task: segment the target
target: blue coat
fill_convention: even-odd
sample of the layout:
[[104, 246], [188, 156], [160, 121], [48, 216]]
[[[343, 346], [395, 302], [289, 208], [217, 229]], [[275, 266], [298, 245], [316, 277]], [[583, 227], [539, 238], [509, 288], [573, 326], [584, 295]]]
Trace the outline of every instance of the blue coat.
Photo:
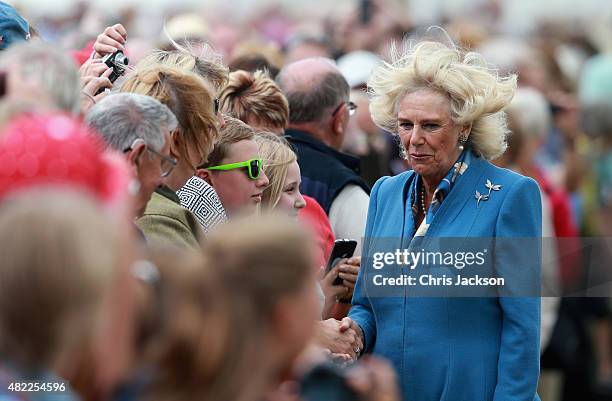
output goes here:
[[[365, 339], [364, 351], [380, 355], [390, 360], [397, 371], [404, 400], [417, 401], [527, 401], [540, 400], [536, 392], [539, 373], [540, 300], [536, 295], [509, 297], [426, 297], [402, 296], [374, 297], [364, 294], [368, 267], [364, 265], [359, 275], [349, 316], [362, 328]], [[541, 235], [541, 205], [539, 189], [535, 181], [505, 169], [501, 169], [482, 159], [474, 156], [470, 165], [441, 204], [424, 238], [438, 237], [519, 237], [539, 239]], [[414, 225], [411, 209], [404, 199], [410, 199], [411, 181], [417, 175], [410, 171], [394, 177], [384, 177], [377, 181], [371, 193], [365, 237], [366, 246], [369, 238], [400, 238], [407, 235], [406, 227]], [[495, 251], [495, 268], [516, 274], [521, 267], [534, 265], [533, 260], [541, 255], [507, 247]], [[502, 187], [491, 194], [490, 198], [477, 204], [476, 191], [487, 194], [486, 179]], [[365, 264], [376, 250], [364, 248]]]

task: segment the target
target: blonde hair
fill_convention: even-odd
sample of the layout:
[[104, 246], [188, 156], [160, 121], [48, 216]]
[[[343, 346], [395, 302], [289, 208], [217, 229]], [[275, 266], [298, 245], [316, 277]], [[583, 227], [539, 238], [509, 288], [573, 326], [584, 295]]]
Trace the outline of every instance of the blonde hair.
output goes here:
[[269, 209], [274, 209], [280, 200], [285, 180], [287, 176], [289, 167], [292, 163], [297, 161], [297, 157], [287, 140], [272, 133], [264, 133], [257, 134], [255, 139], [259, 146], [259, 153], [263, 160], [266, 175], [270, 182], [269, 186], [264, 189], [262, 196], [262, 205]]
[[3, 259], [0, 265], [0, 353], [22, 369], [49, 368], [60, 359], [68, 357], [72, 360], [93, 333], [104, 297], [118, 268], [119, 252], [118, 227], [100, 209], [93, 200], [76, 191], [38, 190], [29, 191], [3, 201], [0, 210], [0, 253]]
[[264, 71], [257, 71], [253, 73], [242, 71], [231, 72], [229, 82], [220, 95], [221, 110], [245, 122], [249, 122], [250, 118], [270, 130], [275, 129], [284, 130], [288, 123], [289, 113], [289, 106], [286, 98], [276, 83]]
[[181, 70], [175, 67], [156, 66], [149, 68], [137, 69], [121, 84], [120, 91], [136, 93], [151, 96], [167, 106], [174, 114], [178, 121], [181, 134], [181, 138], [186, 138], [181, 143], [182, 147], [181, 152], [183, 157], [188, 158], [190, 148], [195, 150], [202, 160], [206, 159], [218, 135], [217, 120], [214, 110], [213, 97], [207, 88], [203, 79], [191, 72]]
[[229, 77], [229, 69], [222, 64], [220, 56], [214, 52], [210, 46], [205, 45], [199, 56], [195, 54], [195, 50], [188, 44], [181, 46], [177, 43], [171, 40], [172, 45], [178, 50], [156, 50], [146, 56], [137, 64], [136, 69], [149, 68], [158, 65], [171, 67], [175, 67], [184, 71], [192, 72], [198, 75], [212, 85], [215, 95], [219, 92], [227, 85]]
[[461, 125], [471, 124], [469, 142], [474, 152], [488, 160], [492, 159], [503, 153], [506, 148], [506, 137], [508, 133], [504, 108], [510, 103], [517, 85], [517, 78], [514, 74], [504, 77], [499, 77], [496, 71], [488, 67], [486, 62], [480, 54], [473, 52], [465, 52], [455, 47], [432, 41], [407, 42], [402, 52], [392, 48], [390, 62], [384, 62], [374, 70], [368, 81], [370, 100], [370, 110], [374, 121], [379, 127], [394, 133], [398, 133], [398, 111], [399, 103], [406, 94], [425, 88], [437, 91], [450, 97], [450, 114], [454, 123]]

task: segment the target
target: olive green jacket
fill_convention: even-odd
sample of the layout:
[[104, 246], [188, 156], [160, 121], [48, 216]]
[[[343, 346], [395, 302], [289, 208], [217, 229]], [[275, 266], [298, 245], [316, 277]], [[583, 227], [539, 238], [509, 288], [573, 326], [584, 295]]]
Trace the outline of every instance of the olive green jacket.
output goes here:
[[160, 187], [152, 196], [147, 206], [143, 216], [135, 222], [143, 232], [149, 244], [167, 246], [174, 246], [197, 249], [204, 234], [196, 218], [191, 212], [180, 205], [180, 201], [177, 195], [172, 190], [167, 187]]

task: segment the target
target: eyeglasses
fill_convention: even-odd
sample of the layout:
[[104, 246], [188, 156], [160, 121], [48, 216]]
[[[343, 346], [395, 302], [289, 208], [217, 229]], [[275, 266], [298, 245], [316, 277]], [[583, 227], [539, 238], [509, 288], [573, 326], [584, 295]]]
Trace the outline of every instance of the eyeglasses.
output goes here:
[[148, 147], [147, 146], [147, 150], [152, 153], [160, 157], [161, 161], [161, 177], [167, 177], [172, 171], [177, 164], [177, 160], [173, 158], [168, 156], [165, 156], [154, 150]]
[[225, 171], [237, 169], [242, 168], [246, 168], [248, 173], [248, 177], [253, 180], [257, 180], [260, 176], [263, 169], [263, 163], [262, 159], [251, 159], [246, 161], [227, 164], [209, 167], [206, 169], [212, 170], [216, 170]]
[[[161, 162], [161, 174], [160, 174], [162, 178], [167, 177], [172, 171], [177, 164], [177, 160], [171, 157], [165, 156], [156, 151], [152, 149], [147, 145], [147, 150], [160, 158]], [[140, 142], [146, 144], [142, 138], [137, 138], [131, 146], [123, 150], [124, 153], [132, 151], [135, 146]]]
[[332, 115], [332, 117], [336, 115], [343, 105], [346, 105], [350, 116], [354, 115], [358, 107], [354, 102], [350, 101], [346, 102], [343, 102], [339, 105], [336, 108], [331, 115]]

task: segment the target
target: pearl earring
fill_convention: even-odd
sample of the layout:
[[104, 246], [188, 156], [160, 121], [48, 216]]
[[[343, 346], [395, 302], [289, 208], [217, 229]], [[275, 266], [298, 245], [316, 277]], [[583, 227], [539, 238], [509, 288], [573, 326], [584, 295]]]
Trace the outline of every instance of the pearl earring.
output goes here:
[[459, 146], [458, 147], [460, 151], [462, 151], [464, 150], [464, 146], [467, 141], [467, 136], [460, 136], [458, 142]]

